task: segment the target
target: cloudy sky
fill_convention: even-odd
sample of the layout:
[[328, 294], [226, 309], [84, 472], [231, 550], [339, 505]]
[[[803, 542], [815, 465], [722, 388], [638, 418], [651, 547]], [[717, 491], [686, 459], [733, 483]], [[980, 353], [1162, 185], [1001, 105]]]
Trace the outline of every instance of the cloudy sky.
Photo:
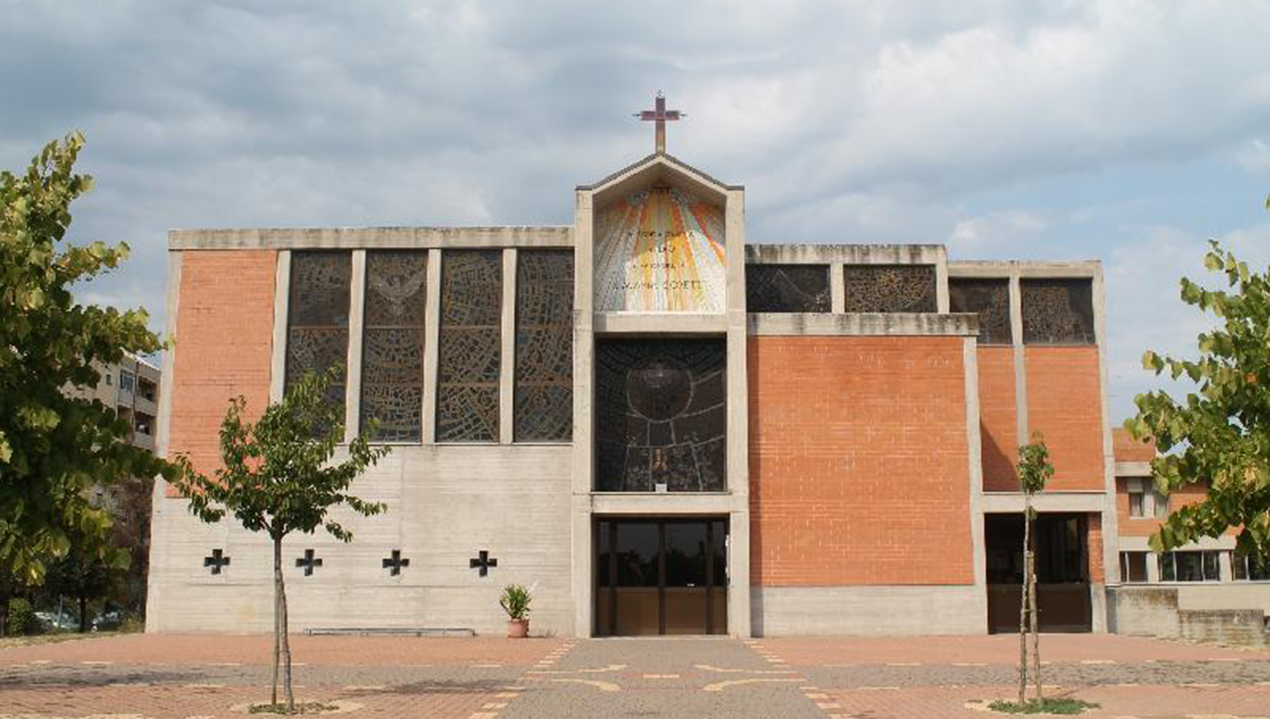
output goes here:
[[1106, 264], [1113, 421], [1131, 412], [1133, 396], [1153, 381], [1138, 368], [1143, 348], [1186, 352], [1206, 321], [1177, 300], [1177, 277], [1198, 274], [1206, 238], [1217, 238], [1264, 267], [1270, 255], [1270, 69], [1270, 2], [1241, 2], [721, 2], [236, 2], [0, 0], [0, 168], [22, 168], [44, 142], [78, 128], [89, 138], [80, 166], [96, 177], [97, 188], [77, 205], [74, 238], [130, 242], [135, 254], [125, 268], [80, 291], [88, 300], [147, 308], [162, 328], [166, 230], [189, 227], [519, 224], [570, 223], [573, 189], [650, 152], [652, 131], [631, 118], [660, 89], [690, 117], [670, 128], [669, 151], [723, 180], [746, 185], [749, 241], [946, 243], [953, 259], [1094, 258]]

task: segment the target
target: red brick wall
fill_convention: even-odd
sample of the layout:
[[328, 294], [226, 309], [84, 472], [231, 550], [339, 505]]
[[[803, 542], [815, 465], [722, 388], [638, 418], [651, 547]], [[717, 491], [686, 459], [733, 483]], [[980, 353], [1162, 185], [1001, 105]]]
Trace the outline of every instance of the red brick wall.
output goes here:
[[981, 347], [977, 350], [983, 478], [984, 491], [1019, 491], [1015, 470], [1018, 443], [1017, 421], [1017, 405], [1014, 354], [1013, 347]]
[[1088, 516], [1088, 550], [1090, 582], [1097, 584], [1106, 583], [1103, 552], [1104, 549], [1101, 514], [1091, 512]]
[[1025, 347], [1028, 417], [1029, 432], [1043, 432], [1056, 472], [1047, 485], [1047, 490], [1104, 490], [1103, 421], [1101, 413], [1101, 395], [1098, 347], [1032, 347]]
[[1113, 428], [1112, 432], [1113, 438], [1113, 452], [1116, 462], [1151, 462], [1155, 457], [1155, 447], [1154, 440], [1142, 442], [1133, 438], [1128, 431], [1122, 428]]
[[968, 584], [973, 582], [963, 350], [962, 338], [808, 337], [751, 337], [748, 344], [752, 584], [766, 586], [809, 586], [915, 584]]
[[269, 400], [275, 280], [277, 253], [271, 250], [235, 251], [182, 251], [173, 376], [168, 383], [172, 396], [169, 455], [187, 454], [197, 469], [208, 474], [219, 468], [218, 430], [231, 398], [241, 394], [247, 398], [249, 417], [257, 417]]

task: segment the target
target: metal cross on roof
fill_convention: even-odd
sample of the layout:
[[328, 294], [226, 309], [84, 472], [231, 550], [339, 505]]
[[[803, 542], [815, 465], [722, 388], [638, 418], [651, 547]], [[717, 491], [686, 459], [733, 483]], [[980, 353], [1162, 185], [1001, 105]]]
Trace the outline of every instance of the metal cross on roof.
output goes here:
[[655, 109], [638, 112], [633, 115], [643, 121], [655, 121], [655, 149], [658, 154], [665, 153], [666, 139], [666, 130], [665, 125], [666, 121], [675, 121], [688, 116], [676, 110], [667, 110], [664, 96], [662, 92], [658, 91], [655, 101]]

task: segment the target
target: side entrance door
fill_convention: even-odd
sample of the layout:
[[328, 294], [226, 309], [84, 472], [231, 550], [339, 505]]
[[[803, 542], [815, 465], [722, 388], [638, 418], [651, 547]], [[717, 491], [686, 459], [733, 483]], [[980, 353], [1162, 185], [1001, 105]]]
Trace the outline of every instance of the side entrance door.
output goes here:
[[694, 634], [724, 634], [727, 628], [727, 568], [726, 561], [727, 521], [723, 519], [603, 519], [596, 522], [596, 635], [601, 636], [624, 636]]

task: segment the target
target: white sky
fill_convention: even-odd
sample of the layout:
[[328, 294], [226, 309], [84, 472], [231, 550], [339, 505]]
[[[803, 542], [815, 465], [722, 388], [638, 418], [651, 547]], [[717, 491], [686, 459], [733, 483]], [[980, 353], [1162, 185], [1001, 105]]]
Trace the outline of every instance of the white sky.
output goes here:
[[80, 166], [98, 180], [96, 190], [76, 206], [75, 240], [129, 241], [135, 252], [125, 268], [83, 290], [85, 300], [148, 308], [162, 328], [166, 230], [177, 227], [511, 224], [566, 224], [572, 220], [572, 186], [597, 179], [651, 151], [651, 129], [630, 118], [660, 89], [689, 117], [669, 130], [669, 151], [723, 180], [746, 185], [750, 242], [946, 242], [954, 259], [1095, 258], [1106, 263], [1113, 423], [1131, 412], [1133, 394], [1153, 385], [1138, 363], [1143, 349], [1188, 352], [1206, 321], [1177, 300], [1177, 277], [1201, 275], [1205, 239], [1218, 237], [1261, 267], [1270, 259], [1270, 78], [1270, 2], [1183, 2], [556, 2], [61, 2], [0, 0], [0, 168], [21, 169], [44, 142], [79, 128], [90, 140]]

